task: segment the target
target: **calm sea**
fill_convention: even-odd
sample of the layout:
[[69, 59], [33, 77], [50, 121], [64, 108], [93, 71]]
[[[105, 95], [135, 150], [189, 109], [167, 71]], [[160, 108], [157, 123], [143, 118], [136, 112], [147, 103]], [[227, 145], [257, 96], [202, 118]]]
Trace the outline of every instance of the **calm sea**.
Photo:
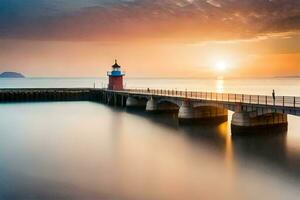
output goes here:
[[[142, 111], [134, 111], [106, 106], [102, 104], [90, 102], [55, 102], [51, 103], [10, 103], [0, 104], [0, 199], [71, 199], [130, 200], [154, 200], [245, 199], [300, 199], [300, 117], [289, 116], [289, 127], [287, 133], [247, 137], [232, 137], [230, 131], [230, 114], [228, 122], [215, 125], [183, 126], [178, 125], [176, 116], [171, 114], [162, 115], [148, 114]], [[300, 96], [300, 79], [231, 79], [227, 80], [195, 79], [127, 79], [126, 87], [148, 87], [153, 88], [188, 89], [200, 91], [210, 91], [244, 93], [270, 95], [274, 88], [277, 95]], [[0, 88], [27, 87], [93, 87], [94, 82], [98, 88], [105, 84], [105, 79], [90, 78], [82, 79], [71, 78], [35, 79], [0, 79]]]

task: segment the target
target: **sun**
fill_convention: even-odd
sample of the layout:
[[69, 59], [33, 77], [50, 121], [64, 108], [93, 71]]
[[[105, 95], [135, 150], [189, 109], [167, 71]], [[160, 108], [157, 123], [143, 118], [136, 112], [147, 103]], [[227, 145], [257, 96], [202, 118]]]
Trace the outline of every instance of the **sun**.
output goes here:
[[226, 62], [224, 61], [219, 61], [215, 63], [215, 66], [216, 70], [221, 71], [225, 71], [226, 70], [228, 66]]

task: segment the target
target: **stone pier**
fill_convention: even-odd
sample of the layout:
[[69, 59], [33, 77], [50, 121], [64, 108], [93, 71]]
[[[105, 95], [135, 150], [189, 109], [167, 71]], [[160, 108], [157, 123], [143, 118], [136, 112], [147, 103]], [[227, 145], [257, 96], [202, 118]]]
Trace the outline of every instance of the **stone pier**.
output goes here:
[[226, 110], [228, 109], [211, 106], [203, 106], [193, 107], [193, 105], [188, 101], [183, 101], [183, 102], [179, 110], [179, 112], [178, 117], [180, 122], [185, 123], [191, 123], [212, 122], [212, 123], [216, 122], [220, 122], [227, 121], [228, 115], [228, 111]]
[[151, 112], [157, 111], [158, 109], [157, 101], [151, 97], [151, 99], [147, 101], [146, 107], [146, 111]]
[[232, 133], [240, 132], [261, 133], [263, 128], [268, 130], [274, 128], [286, 130], [288, 123], [287, 115], [300, 116], [300, 97], [280, 97], [274, 102], [272, 96], [236, 94], [198, 92], [159, 90], [150, 90], [132, 89], [116, 91], [113, 90], [90, 88], [11, 88], [4, 89], [0, 89], [0, 102], [8, 103], [15, 102], [29, 102], [52, 101], [86, 101], [101, 102], [108, 105], [125, 107], [130, 108], [139, 108], [146, 109], [147, 112], [173, 112], [178, 115], [179, 122], [195, 124], [200, 123], [218, 123], [227, 121], [228, 115], [228, 111], [234, 112], [231, 123]]
[[245, 133], [249, 132], [253, 133], [255, 129], [256, 130], [259, 130], [276, 128], [287, 129], [288, 121], [287, 116], [286, 114], [276, 113], [269, 113], [261, 115], [258, 115], [254, 112], [235, 112], [232, 117], [231, 125], [233, 132], [241, 133]]

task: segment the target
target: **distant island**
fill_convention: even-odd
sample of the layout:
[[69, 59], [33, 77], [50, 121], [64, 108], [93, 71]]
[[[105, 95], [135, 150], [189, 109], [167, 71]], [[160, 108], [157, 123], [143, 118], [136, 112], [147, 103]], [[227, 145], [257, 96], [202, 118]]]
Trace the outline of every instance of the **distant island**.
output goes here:
[[0, 74], [0, 78], [25, 78], [25, 76], [23, 74], [15, 72], [4, 72]]
[[296, 75], [292, 76], [276, 76], [273, 78], [300, 78], [300, 76]]

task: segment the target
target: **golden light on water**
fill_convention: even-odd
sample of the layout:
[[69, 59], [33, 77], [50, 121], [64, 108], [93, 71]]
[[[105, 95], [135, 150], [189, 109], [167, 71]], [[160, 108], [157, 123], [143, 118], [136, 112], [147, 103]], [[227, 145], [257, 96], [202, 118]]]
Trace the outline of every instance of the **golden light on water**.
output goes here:
[[220, 93], [224, 92], [224, 82], [223, 77], [218, 77], [218, 79], [216, 81], [216, 90], [219, 94]]

